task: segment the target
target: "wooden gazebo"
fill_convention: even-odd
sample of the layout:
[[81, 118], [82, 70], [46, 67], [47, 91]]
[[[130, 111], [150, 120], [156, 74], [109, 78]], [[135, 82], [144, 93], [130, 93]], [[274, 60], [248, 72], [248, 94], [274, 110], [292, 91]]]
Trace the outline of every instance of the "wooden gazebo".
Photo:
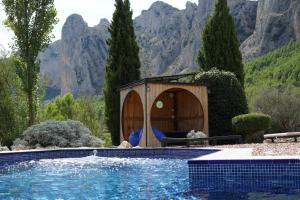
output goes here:
[[202, 85], [182, 81], [188, 76], [193, 76], [196, 74], [184, 74], [186, 75], [167, 76], [161, 77], [147, 78], [122, 87], [120, 93], [120, 104], [121, 108], [120, 125], [121, 129], [120, 134], [121, 141], [128, 140], [130, 134], [134, 129], [143, 128], [143, 134], [139, 146], [144, 147], [160, 147], [161, 145], [153, 133], [152, 127], [155, 127], [163, 131], [169, 132], [181, 131], [200, 130], [209, 136], [208, 127], [208, 104], [207, 87]]

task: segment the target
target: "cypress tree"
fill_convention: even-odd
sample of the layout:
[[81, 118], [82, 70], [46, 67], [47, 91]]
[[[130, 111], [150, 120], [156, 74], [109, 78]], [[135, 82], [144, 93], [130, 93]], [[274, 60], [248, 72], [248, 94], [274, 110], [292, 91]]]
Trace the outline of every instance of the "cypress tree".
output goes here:
[[108, 39], [107, 43], [109, 47], [106, 68], [104, 91], [106, 123], [111, 135], [113, 145], [118, 145], [120, 142], [120, 97], [119, 88], [121, 86], [140, 79], [140, 62], [138, 54], [139, 54], [139, 48], [136, 40], [133, 26], [132, 13], [129, 0], [115, 0], [115, 11], [113, 15], [113, 19], [109, 29], [111, 37]]
[[235, 29], [233, 17], [230, 15], [228, 6], [227, 5], [227, 0], [217, 0], [214, 11], [213, 15], [209, 18], [206, 24], [202, 33], [202, 47], [199, 52], [198, 59], [198, 63], [203, 70], [207, 71], [213, 68], [217, 68], [221, 70], [229, 71], [234, 73], [243, 87], [244, 81], [244, 73], [243, 69], [242, 56], [239, 50], [239, 43]]

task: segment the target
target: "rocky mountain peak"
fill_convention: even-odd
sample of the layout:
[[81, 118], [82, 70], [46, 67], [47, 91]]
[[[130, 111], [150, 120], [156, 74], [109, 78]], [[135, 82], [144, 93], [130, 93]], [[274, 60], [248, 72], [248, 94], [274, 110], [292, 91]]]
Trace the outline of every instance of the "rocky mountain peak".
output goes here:
[[193, 3], [189, 1], [187, 1], [186, 4], [186, 10], [196, 9], [197, 8], [197, 4], [195, 3]]
[[158, 2], [154, 2], [151, 6], [148, 11], [151, 12], [155, 11], [157, 12], [161, 11], [167, 14], [167, 13], [171, 13], [177, 11], [178, 9], [162, 1], [156, 1]]
[[76, 38], [81, 36], [82, 35], [87, 31], [88, 27], [87, 23], [86, 23], [81, 15], [75, 14], [71, 14], [67, 19], [62, 29], [62, 40], [68, 40], [68, 39], [76, 37]]
[[109, 20], [105, 18], [103, 18], [102, 20], [101, 18], [99, 25], [104, 26], [109, 26], [110, 24]]
[[43, 52], [39, 56], [41, 63], [41, 74], [46, 76], [48, 80], [48, 91], [53, 94], [46, 94], [50, 97], [53, 97], [58, 92], [62, 94], [69, 92], [76, 96], [83, 95], [93, 95], [100, 94], [103, 82], [104, 74], [104, 68], [106, 60], [107, 50], [107, 46], [106, 41], [109, 36], [107, 25], [109, 24], [108, 20], [104, 19], [101, 20], [99, 25], [90, 28], [80, 15], [74, 14], [68, 17], [63, 27], [62, 34], [62, 39], [52, 44]]

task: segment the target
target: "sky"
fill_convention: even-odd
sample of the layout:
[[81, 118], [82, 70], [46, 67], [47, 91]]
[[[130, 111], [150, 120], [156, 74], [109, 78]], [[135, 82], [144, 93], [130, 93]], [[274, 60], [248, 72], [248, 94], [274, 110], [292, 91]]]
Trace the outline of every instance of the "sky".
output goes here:
[[[94, 26], [98, 24], [102, 18], [106, 18], [111, 20], [114, 9], [114, 0], [55, 0], [55, 4], [57, 11], [59, 22], [54, 28], [53, 33], [55, 36], [55, 40], [60, 39], [62, 27], [68, 16], [75, 13], [82, 15], [84, 19], [88, 24], [90, 26]], [[7, 30], [7, 28], [3, 25], [3, 21], [5, 18], [5, 13], [3, 7], [0, 2], [0, 45], [7, 49], [9, 48], [9, 44], [13, 35], [13, 33]], [[133, 12], [133, 18], [141, 14], [142, 10], [147, 10], [152, 4], [158, 0], [131, 0], [131, 5]], [[161, 0], [179, 9], [184, 9], [186, 4], [187, 0]], [[188, 0], [197, 4], [198, 0]]]

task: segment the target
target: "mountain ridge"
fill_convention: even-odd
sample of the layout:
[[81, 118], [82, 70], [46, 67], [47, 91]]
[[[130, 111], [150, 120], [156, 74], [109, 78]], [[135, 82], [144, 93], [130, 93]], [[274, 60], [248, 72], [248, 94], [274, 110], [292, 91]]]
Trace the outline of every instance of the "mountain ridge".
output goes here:
[[[141, 71], [143, 77], [153, 76], [166, 74], [170, 75], [198, 70], [196, 59], [201, 43], [200, 35], [207, 18], [211, 15], [214, 5], [214, 1], [210, 0], [199, 0], [198, 4], [187, 2], [185, 9], [181, 10], [177, 9], [166, 3], [160, 1], [153, 3], [149, 9], [142, 11], [141, 15], [134, 19], [134, 24], [137, 41], [140, 47], [140, 57], [142, 65]], [[47, 76], [49, 81], [48, 87], [62, 94], [69, 92], [73, 93], [75, 96], [100, 94], [104, 79], [104, 74], [107, 51], [107, 46], [106, 41], [109, 36], [107, 29], [109, 25], [108, 20], [102, 19], [99, 24], [93, 27], [88, 27], [80, 15], [71, 15], [68, 19], [65, 25], [69, 28], [62, 31], [62, 39], [53, 43], [44, 52], [40, 54], [41, 64], [41, 74]], [[258, 30], [261, 25], [266, 26], [272, 25], [278, 18], [274, 18], [261, 24], [257, 20], [261, 18], [263, 12], [268, 19], [268, 12], [264, 10], [268, 3], [273, 5], [271, 10], [281, 12], [277, 7], [280, 3], [275, 5], [270, 1], [264, 3], [263, 0], [256, 1], [238, 0], [228, 0], [230, 11], [235, 20], [235, 24], [241, 46], [241, 51], [246, 55], [254, 49], [260, 49], [268, 47], [270, 40], [265, 40], [261, 41], [260, 38], [264, 38], [269, 36], [266, 32]], [[287, 40], [280, 43], [280, 41], [273, 46], [277, 48], [295, 37], [286, 33]], [[265, 51], [259, 51], [259, 53], [251, 55], [248, 57], [261, 55]], [[297, 23], [298, 17], [293, 14], [286, 17], [295, 17]], [[300, 9], [300, 1], [295, 5], [297, 13], [298, 5]], [[253, 39], [258, 40], [251, 46]], [[275, 28], [272, 34], [277, 33]], [[295, 0], [287, 0], [292, 3]], [[268, 50], [272, 50], [272, 44]]]

